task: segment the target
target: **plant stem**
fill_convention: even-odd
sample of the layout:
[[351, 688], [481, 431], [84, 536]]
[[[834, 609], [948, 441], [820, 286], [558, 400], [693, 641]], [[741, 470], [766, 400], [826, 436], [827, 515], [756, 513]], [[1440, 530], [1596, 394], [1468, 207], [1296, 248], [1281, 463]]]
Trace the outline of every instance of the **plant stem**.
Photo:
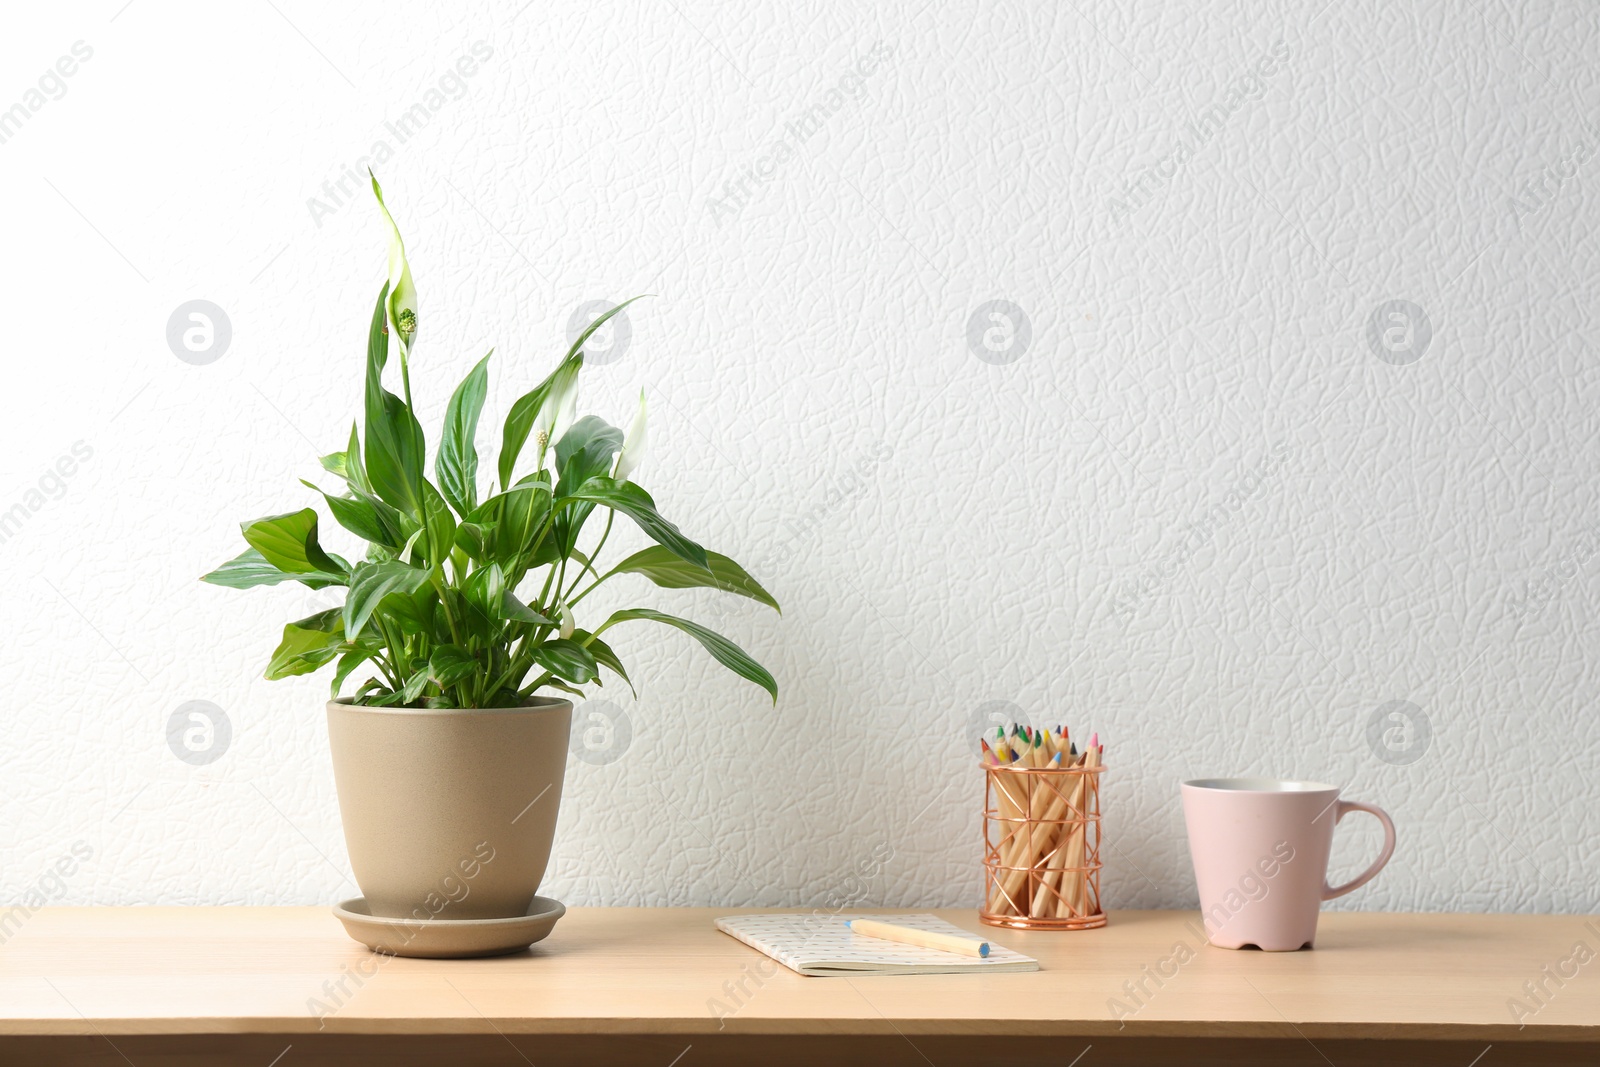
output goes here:
[[372, 661], [378, 668], [385, 681], [389, 684], [390, 688], [397, 690], [400, 686], [386, 659], [379, 656], [373, 656]]
[[[533, 541], [525, 556], [531, 560], [537, 557], [538, 550], [542, 545], [543, 540], [553, 528], [556, 519], [562, 509], [576, 502], [568, 498], [563, 498], [562, 502], [558, 507], [553, 505], [547, 518], [537, 537]], [[554, 502], [553, 488], [547, 489]], [[548, 584], [545, 591], [548, 592]]]
[[402, 379], [406, 405], [411, 414], [415, 417], [415, 409], [413, 403], [409, 378], [408, 355], [408, 345], [403, 341], [399, 341], [400, 347], [400, 360]]
[[458, 646], [462, 644], [458, 628], [450, 608], [445, 585], [440, 576], [438, 571], [430, 569], [430, 581], [439, 594], [441, 607], [446, 617], [453, 641]]
[[[572, 587], [568, 588], [565, 595], [569, 597], [573, 591], [582, 580], [585, 572], [591, 575], [597, 575], [592, 564], [599, 556], [610, 533], [615, 514], [614, 510], [608, 509], [607, 521], [601, 537], [593, 550], [588, 556], [583, 568], [575, 578]], [[569, 605], [574, 602], [576, 601], [569, 601]]]
[[555, 565], [551, 565], [534, 610], [541, 614], [545, 614], [546, 601], [548, 600], [551, 585], [556, 573]]
[[[568, 602], [569, 609], [573, 607], [593, 591], [604, 581], [613, 576], [617, 573], [615, 568], [598, 577], [592, 584], [582, 591], [579, 595]], [[576, 579], [573, 586], [577, 585]]]
[[375, 619], [389, 649], [388, 662], [380, 660], [379, 665], [388, 679], [392, 690], [399, 691], [403, 686], [403, 679], [395, 673], [397, 669], [403, 672], [405, 665], [403, 661], [404, 651], [403, 640], [397, 640], [387, 620], [376, 614]]
[[514, 675], [515, 665], [513, 664], [498, 678], [494, 682], [488, 689], [485, 699], [500, 691], [511, 679]]

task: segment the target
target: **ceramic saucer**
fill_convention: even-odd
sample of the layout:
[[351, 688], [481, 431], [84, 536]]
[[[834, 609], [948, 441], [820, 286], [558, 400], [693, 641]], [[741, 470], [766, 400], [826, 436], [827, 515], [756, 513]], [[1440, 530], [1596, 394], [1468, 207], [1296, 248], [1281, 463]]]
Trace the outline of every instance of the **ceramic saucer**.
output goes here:
[[564, 904], [550, 898], [535, 896], [525, 916], [491, 919], [436, 919], [426, 920], [374, 917], [364, 898], [359, 897], [341, 902], [332, 909], [351, 938], [380, 953], [414, 958], [463, 958], [498, 955], [517, 952], [546, 937], [566, 910]]

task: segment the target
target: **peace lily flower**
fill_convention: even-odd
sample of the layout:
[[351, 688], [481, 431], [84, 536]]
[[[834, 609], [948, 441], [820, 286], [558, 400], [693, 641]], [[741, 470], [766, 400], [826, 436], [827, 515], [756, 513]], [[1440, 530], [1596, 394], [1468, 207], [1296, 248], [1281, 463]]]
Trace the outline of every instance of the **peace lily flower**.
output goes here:
[[559, 625], [559, 636], [563, 639], [570, 639], [575, 629], [575, 618], [571, 610], [564, 601], [557, 601], [556, 609]]
[[390, 231], [388, 270], [389, 292], [387, 318], [390, 332], [400, 340], [402, 358], [409, 354], [417, 329], [417, 297], [400, 233], [389, 211], [384, 203], [381, 188], [369, 167], [372, 187]]
[[577, 398], [577, 379], [580, 361], [572, 360], [559, 367], [550, 377], [550, 392], [545, 398], [534, 419], [532, 434], [539, 448], [539, 464], [543, 467], [546, 449], [550, 443], [559, 439], [573, 423]]
[[646, 417], [646, 405], [645, 392], [641, 390], [638, 410], [634, 420], [625, 435], [623, 446], [619, 452], [613, 477], [619, 483], [626, 482], [633, 471], [637, 469], [644, 457], [647, 446]]
[[559, 389], [553, 391], [551, 406], [554, 410], [553, 420], [550, 432], [552, 439], [559, 440], [571, 426], [575, 420], [575, 412], [577, 397], [577, 373], [575, 368], [570, 377], [565, 378], [561, 381]]

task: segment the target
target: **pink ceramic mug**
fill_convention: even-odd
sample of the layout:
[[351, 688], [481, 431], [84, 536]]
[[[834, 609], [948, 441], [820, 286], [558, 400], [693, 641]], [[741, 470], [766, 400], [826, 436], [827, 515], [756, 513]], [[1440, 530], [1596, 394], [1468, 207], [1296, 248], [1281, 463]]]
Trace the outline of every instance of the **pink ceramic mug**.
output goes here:
[[[1182, 798], [1206, 935], [1213, 946], [1236, 949], [1251, 945], [1270, 951], [1291, 951], [1313, 945], [1321, 902], [1349, 893], [1374, 877], [1391, 858], [1396, 841], [1393, 823], [1387, 813], [1370, 804], [1339, 800], [1339, 788], [1319, 783], [1260, 778], [1198, 779], [1182, 783]], [[1385, 843], [1376, 861], [1356, 878], [1338, 887], [1327, 886], [1326, 877], [1335, 824], [1352, 810], [1376, 815], [1384, 827]]]

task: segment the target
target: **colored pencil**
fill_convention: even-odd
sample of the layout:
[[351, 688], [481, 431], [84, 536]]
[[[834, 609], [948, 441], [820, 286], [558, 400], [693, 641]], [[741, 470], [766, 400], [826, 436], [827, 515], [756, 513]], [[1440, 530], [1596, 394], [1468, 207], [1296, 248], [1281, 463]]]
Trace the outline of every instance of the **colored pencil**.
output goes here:
[[1010, 768], [991, 777], [996, 789], [996, 815], [1005, 832], [994, 848], [986, 909], [989, 913], [1043, 919], [1085, 919], [1100, 911], [1099, 900], [1092, 897], [1086, 861], [1090, 821], [1098, 822], [1098, 774], [1080, 773], [1065, 777], [1048, 774], [1037, 776], [1016, 771], [1095, 771], [1103, 765], [1104, 748], [1095, 732], [1081, 750], [1065, 725], [1049, 728], [1015, 724], [996, 729], [996, 747], [983, 746], [985, 768]]

